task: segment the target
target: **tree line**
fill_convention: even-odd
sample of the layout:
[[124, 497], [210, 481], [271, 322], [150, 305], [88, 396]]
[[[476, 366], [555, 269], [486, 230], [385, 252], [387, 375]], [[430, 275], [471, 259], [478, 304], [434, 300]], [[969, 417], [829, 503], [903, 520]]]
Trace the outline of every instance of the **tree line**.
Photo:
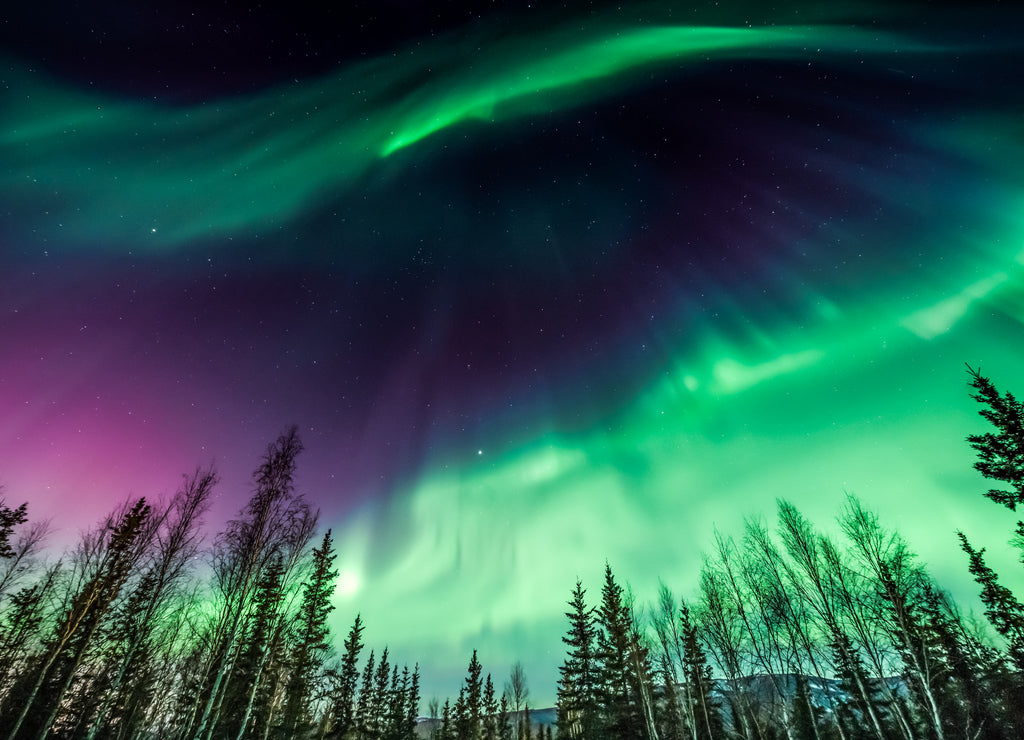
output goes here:
[[[926, 571], [905, 540], [852, 495], [838, 517], [839, 538], [818, 529], [791, 502], [779, 501], [775, 526], [748, 517], [738, 539], [717, 532], [700, 569], [697, 594], [680, 600], [663, 584], [655, 604], [639, 604], [606, 563], [599, 598], [590, 602], [582, 581], [570, 593], [554, 725], [532, 721], [525, 676], [518, 662], [500, 694], [473, 651], [458, 697], [428, 702], [428, 720], [420, 715], [420, 667], [393, 664], [387, 648], [364, 651], [362, 618], [357, 615], [341, 646], [335, 646], [328, 624], [337, 574], [331, 529], [318, 535], [318, 513], [293, 484], [301, 443], [294, 427], [269, 446], [254, 474], [251, 499], [208, 544], [201, 525], [218, 481], [213, 468], [196, 470], [167, 500], [123, 502], [55, 562], [43, 557], [48, 525], [29, 519], [27, 506], [9, 507], [0, 498], [0, 740], [266, 740], [288, 738], [327, 740], [544, 740], [553, 736], [587, 740], [1006, 740], [1024, 736], [1024, 606], [986, 563], [983, 550], [958, 533], [967, 568], [980, 588], [987, 625], [967, 617]], [[972, 391], [990, 431], [968, 436], [981, 475], [1002, 485], [984, 495], [1011, 510], [1024, 501], [1024, 405], [969, 367]], [[1011, 542], [1024, 552], [1024, 522], [1017, 522]]]
[[[607, 566], [598, 604], [589, 607], [583, 585], [578, 581], [568, 604], [567, 656], [561, 668], [558, 695], [558, 736], [586, 740], [715, 740], [729, 738], [752, 740], [1003, 740], [1024, 737], [1024, 605], [1005, 587], [962, 531], [956, 534], [985, 608], [987, 627], [964, 615], [913, 554], [908, 543], [852, 495], [838, 518], [840, 539], [818, 530], [791, 502], [778, 501], [776, 527], [748, 517], [738, 539], [715, 532], [713, 550], [704, 557], [696, 597], [678, 601], [664, 584], [656, 604], [640, 609]], [[1024, 502], [1024, 407], [1011, 393], [1001, 394], [991, 381], [969, 366], [972, 394], [991, 430], [966, 438], [978, 456], [975, 469], [1010, 489], [991, 489], [984, 495], [1011, 510]], [[1024, 522], [1017, 521], [1012, 542], [1024, 554]]]
[[[294, 487], [296, 460], [303, 447], [293, 427], [269, 447], [255, 473], [252, 498], [204, 550], [200, 524], [218, 481], [213, 469], [196, 470], [169, 500], [153, 504], [142, 498], [121, 504], [55, 563], [44, 563], [37, 556], [47, 533], [45, 524], [27, 524], [26, 505], [12, 509], [0, 503], [0, 555], [6, 568], [0, 578], [0, 738], [15, 740], [58, 738], [85, 740], [159, 737], [168, 740], [239, 740], [293, 737], [406, 739], [414, 737], [419, 701], [419, 668], [392, 664], [386, 650], [370, 655], [359, 674], [363, 624], [357, 615], [339, 660], [328, 661], [334, 651], [327, 622], [337, 574], [331, 529], [315, 542], [318, 514]], [[196, 567], [201, 558], [208, 567], [201, 574]]]

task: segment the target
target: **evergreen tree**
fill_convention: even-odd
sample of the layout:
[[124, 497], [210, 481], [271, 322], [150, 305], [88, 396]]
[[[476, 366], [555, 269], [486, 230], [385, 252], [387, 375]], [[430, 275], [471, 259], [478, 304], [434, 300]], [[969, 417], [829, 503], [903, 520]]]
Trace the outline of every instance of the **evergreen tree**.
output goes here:
[[219, 720], [219, 712], [226, 695], [225, 682], [231, 669], [231, 663], [242, 651], [239, 640], [245, 629], [259, 581], [271, 559], [289, 544], [296, 527], [308, 523], [308, 506], [301, 495], [296, 495], [294, 484], [297, 457], [303, 447], [294, 426], [269, 447], [254, 475], [255, 491], [238, 519], [232, 520], [218, 538], [214, 553], [214, 575], [221, 602], [220, 612], [217, 616], [215, 661], [209, 668], [191, 735], [193, 740], [210, 740]]
[[454, 734], [457, 740], [468, 740], [470, 733], [469, 709], [466, 699], [466, 688], [464, 684], [460, 689], [459, 694], [453, 709], [453, 722]]
[[331, 720], [331, 736], [338, 739], [345, 738], [354, 725], [356, 689], [359, 675], [358, 668], [358, 658], [363, 646], [361, 637], [364, 626], [358, 613], [344, 643], [345, 653], [338, 676], [336, 691], [332, 697]]
[[26, 522], [28, 517], [27, 512], [27, 502], [13, 509], [7, 507], [3, 498], [0, 498], [0, 558], [13, 558], [15, 554], [11, 544], [11, 536], [15, 527]]
[[817, 718], [813, 709], [807, 677], [802, 674], [796, 674], [794, 678], [795, 688], [791, 703], [790, 716], [792, 723], [790, 734], [793, 740], [815, 740], [818, 734], [816, 730]]
[[384, 716], [383, 726], [379, 736], [384, 740], [402, 740], [404, 734], [406, 713], [406, 698], [409, 687], [409, 673], [406, 665], [400, 673], [397, 664], [392, 667], [391, 680], [382, 712]]
[[483, 687], [481, 677], [482, 668], [477, 657], [477, 651], [474, 649], [467, 671], [465, 682], [466, 734], [463, 740], [479, 740], [481, 732], [481, 722], [483, 715]]
[[975, 550], [962, 532], [958, 532], [962, 550], [969, 556], [969, 569], [975, 580], [982, 588], [980, 597], [985, 607], [986, 617], [999, 634], [1006, 638], [1010, 657], [1018, 671], [1024, 672], [1024, 604], [1018, 601], [1011, 591], [998, 582], [998, 575], [983, 561], [984, 549]]
[[449, 699], [446, 699], [442, 712], [440, 725], [438, 727], [435, 734], [435, 740], [455, 740], [454, 724], [452, 718], [452, 712]]
[[510, 718], [510, 709], [509, 700], [507, 694], [503, 692], [500, 698], [499, 704], [498, 721], [498, 740], [512, 740], [514, 734]]
[[519, 729], [518, 736], [524, 740], [531, 740], [531, 734], [532, 722], [528, 703], [525, 704], [519, 720]]
[[10, 713], [2, 722], [8, 730], [8, 740], [20, 737], [45, 737], [56, 719], [64, 698], [79, 667], [109, 608], [114, 602], [144, 551], [146, 544], [144, 537], [151, 510], [145, 499], [139, 499], [135, 504], [110, 517], [104, 527], [83, 542], [81, 562], [85, 583], [74, 596], [69, 607], [46, 643], [43, 652], [23, 681], [23, 689], [17, 692], [20, 706], [10, 706]]
[[598, 621], [601, 627], [597, 635], [598, 695], [604, 710], [605, 733], [622, 740], [656, 740], [657, 735], [650, 706], [647, 702], [652, 681], [646, 650], [638, 641], [631, 609], [625, 600], [623, 590], [615, 581], [610, 565], [606, 564], [604, 585], [602, 589], [602, 603], [598, 611]]
[[294, 628], [296, 642], [291, 661], [291, 675], [286, 693], [287, 697], [283, 721], [283, 731], [290, 736], [294, 735], [303, 727], [307, 728], [312, 724], [308, 705], [313, 683], [322, 667], [330, 646], [327, 619], [334, 606], [331, 602], [338, 571], [332, 569], [335, 558], [330, 528], [325, 534], [319, 548], [314, 548], [312, 552], [312, 572], [302, 591], [302, 598]]
[[584, 740], [595, 740], [599, 720], [599, 709], [595, 681], [594, 643], [597, 628], [593, 609], [585, 604], [585, 590], [578, 580], [569, 603], [570, 610], [564, 614], [570, 621], [569, 630], [562, 640], [568, 647], [568, 654], [560, 670], [560, 677], [557, 690], [557, 726], [560, 737]]
[[870, 740], [876, 737], [876, 733], [872, 731], [868, 722], [869, 710], [873, 710], [877, 718], [884, 714], [885, 702], [876, 684], [872, 681], [854, 644], [844, 632], [836, 630], [830, 643], [840, 696], [835, 703], [838, 724], [848, 740]]
[[686, 724], [682, 712], [683, 707], [674, 672], [669, 664], [668, 655], [662, 654], [660, 661], [661, 665], [660, 672], [662, 676], [662, 690], [660, 698], [660, 710], [657, 714], [658, 722], [658, 732], [660, 740], [687, 740]]
[[152, 684], [151, 647], [148, 633], [154, 625], [146, 625], [145, 613], [147, 605], [151, 603], [157, 584], [155, 573], [150, 568], [138, 582], [130, 595], [111, 610], [110, 622], [102, 631], [101, 641], [107, 646], [104, 658], [88, 688], [84, 687], [76, 692], [81, 705], [73, 711], [79, 716], [92, 722], [86, 737], [90, 739], [101, 733], [108, 735], [131, 731], [126, 721], [136, 703], [149, 703]]
[[257, 587], [250, 624], [246, 631], [239, 656], [234, 665], [229, 680], [225, 685], [225, 698], [220, 712], [219, 723], [220, 731], [230, 733], [229, 737], [243, 737], [251, 725], [250, 721], [254, 700], [259, 691], [267, 653], [270, 649], [274, 628], [283, 596], [282, 590], [284, 570], [283, 559], [278, 552], [270, 562], [261, 577]]
[[370, 705], [368, 712], [368, 721], [365, 726], [366, 730], [366, 737], [375, 740], [382, 740], [387, 725], [389, 682], [391, 675], [391, 666], [389, 662], [389, 652], [386, 646], [381, 655], [375, 675]]
[[698, 635], [698, 631], [687, 604], [683, 601], [680, 608], [680, 631], [682, 644], [683, 678], [686, 689], [686, 699], [690, 704], [686, 713], [694, 718], [693, 727], [694, 740], [718, 740], [724, 736], [720, 707], [713, 695], [712, 670]]
[[56, 582], [62, 570], [62, 563], [58, 562], [47, 570], [39, 581], [12, 594], [7, 601], [0, 623], [0, 676], [5, 679], [0, 685], [0, 696], [10, 690], [9, 677], [27, 673], [22, 669], [26, 666], [32, 647], [32, 641], [38, 634], [43, 624], [47, 600], [51, 597], [56, 587]]
[[1001, 395], [990, 380], [968, 366], [968, 371], [972, 379], [971, 385], [975, 391], [970, 395], [985, 407], [978, 413], [995, 427], [995, 432], [968, 435], [967, 441], [979, 454], [974, 466], [984, 477], [1009, 484], [1011, 490], [991, 489], [984, 495], [1014, 511], [1018, 504], [1024, 503], [1024, 405], [1010, 393]]
[[945, 598], [930, 584], [926, 584], [920, 606], [925, 628], [930, 634], [934, 643], [943, 656], [947, 687], [943, 694], [943, 714], [951, 719], [947, 732], [951, 736], [958, 735], [961, 729], [979, 740], [1004, 740], [1005, 736], [1000, 727], [996, 697], [987, 696], [982, 686], [981, 679], [987, 668], [975, 661], [967, 644], [957, 616], [953, 614]]
[[361, 685], [353, 719], [354, 729], [354, 736], [358, 738], [365, 738], [370, 736], [373, 726], [373, 715], [376, 709], [376, 701], [373, 695], [374, 691], [374, 670], [376, 666], [374, 651], [371, 650], [362, 674]]
[[409, 684], [408, 691], [405, 698], [405, 717], [404, 732], [401, 736], [406, 740], [413, 740], [416, 736], [416, 728], [418, 721], [419, 712], [420, 690], [419, 685], [420, 681], [418, 664], [415, 664]]
[[487, 674], [484, 684], [482, 700], [483, 704], [483, 727], [481, 733], [482, 740], [498, 740], [499, 731], [498, 724], [499, 719], [498, 715], [499, 709], [499, 705], [496, 696], [491, 674]]

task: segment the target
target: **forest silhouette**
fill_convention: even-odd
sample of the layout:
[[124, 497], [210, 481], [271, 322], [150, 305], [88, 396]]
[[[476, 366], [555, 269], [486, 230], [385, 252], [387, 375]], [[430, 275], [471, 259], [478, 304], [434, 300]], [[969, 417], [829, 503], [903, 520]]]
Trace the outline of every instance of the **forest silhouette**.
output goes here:
[[[986, 562], [983, 549], [957, 533], [965, 565], [979, 587], [986, 623], [970, 619], [914, 555], [910, 544], [860, 500], [849, 495], [838, 517], [840, 537], [830, 536], [786, 500], [778, 500], [775, 526], [748, 517], [738, 539], [717, 532], [701, 566], [697, 593], [681, 600], [664, 584], [654, 605], [639, 605], [607, 563], [597, 591], [577, 580], [565, 607], [564, 659], [558, 670], [557, 707], [531, 713], [527, 677], [517, 662], [500, 691], [473, 651], [458, 696], [421, 704], [419, 666], [396, 665], [385, 647], [366, 648], [359, 615], [343, 639], [327, 626], [338, 574], [332, 531], [318, 532], [319, 512], [293, 484], [302, 442], [292, 427], [268, 447], [254, 474], [251, 499], [221, 531], [208, 540], [201, 525], [219, 481], [214, 468], [197, 469], [168, 500], [127, 499], [57, 558], [47, 552], [48, 524], [31, 518], [28, 504], [12, 507], [0, 498], [0, 740], [263, 740], [291, 738], [326, 740], [522, 740], [553, 737], [598, 740], [1010, 740], [1024, 736], [1024, 606]], [[982, 495], [1012, 511], [1024, 501], [1024, 405], [969, 366], [970, 389], [988, 429], [965, 439], [978, 455], [974, 467], [995, 486]], [[1024, 522], [1017, 521], [1009, 542], [1024, 554]]]

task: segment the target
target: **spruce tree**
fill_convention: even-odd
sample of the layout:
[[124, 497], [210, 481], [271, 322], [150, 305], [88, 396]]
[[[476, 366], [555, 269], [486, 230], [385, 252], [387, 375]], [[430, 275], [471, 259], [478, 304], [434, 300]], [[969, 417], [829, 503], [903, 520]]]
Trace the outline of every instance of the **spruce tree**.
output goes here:
[[467, 671], [465, 683], [466, 731], [465, 740], [479, 740], [481, 732], [481, 722], [483, 715], [483, 687], [481, 677], [482, 668], [477, 657], [477, 651], [474, 649]]
[[979, 740], [1005, 740], [1005, 735], [1001, 730], [996, 707], [999, 697], [988, 696], [982, 686], [982, 680], [986, 667], [975, 661], [966, 641], [957, 616], [953, 614], [945, 597], [930, 584], [926, 584], [920, 606], [924, 624], [934, 643], [943, 656], [947, 687], [943, 694], [944, 712], [951, 720], [949, 731], [950, 735], [956, 735], [959, 728], [964, 728]]
[[267, 654], [271, 649], [272, 634], [283, 596], [282, 590], [284, 569], [282, 557], [278, 552], [271, 560], [259, 580], [253, 604], [253, 611], [240, 654], [235, 663], [225, 690], [226, 694], [220, 713], [218, 726], [222, 732], [228, 731], [231, 738], [243, 736], [251, 725], [251, 713], [262, 683]]
[[27, 502], [13, 509], [7, 507], [4, 500], [0, 497], [0, 558], [12, 558], [15, 554], [11, 544], [11, 536], [15, 527], [27, 521]]
[[712, 670], [698, 635], [698, 631], [687, 604], [683, 602], [680, 608], [680, 634], [682, 642], [683, 672], [687, 699], [691, 704], [686, 713], [694, 717], [694, 740], [718, 740], [724, 736], [720, 707], [712, 692], [713, 688]]
[[469, 709], [466, 697], [466, 688], [465, 683], [460, 689], [456, 702], [453, 709], [453, 725], [455, 737], [459, 740], [468, 740], [470, 733]]
[[313, 684], [330, 648], [329, 630], [327, 619], [334, 606], [331, 602], [338, 571], [332, 569], [335, 558], [330, 528], [325, 533], [319, 548], [314, 548], [312, 552], [312, 571], [302, 590], [302, 599], [293, 627], [295, 645], [290, 661], [291, 673], [286, 693], [286, 701], [282, 725], [284, 732], [291, 736], [310, 723], [308, 704]]
[[990, 680], [994, 687], [998, 687], [996, 694], [1009, 697], [1004, 714], [1008, 735], [1018, 735], [1024, 731], [1024, 707], [1018, 697], [1024, 696], [1024, 605], [1019, 602], [1009, 589], [999, 583], [997, 574], [984, 562], [984, 549], [975, 550], [962, 532], [957, 532], [962, 548], [969, 558], [969, 570], [981, 588], [980, 596], [985, 608], [985, 614], [989, 622], [1006, 641], [1006, 655], [1012, 669], [1004, 670], [996, 664], [991, 667]]
[[519, 727], [519, 737], [523, 740], [531, 740], [531, 734], [532, 722], [528, 703], [525, 704], [520, 718]]
[[985, 614], [989, 621], [999, 634], [1006, 638], [1010, 658], [1019, 672], [1024, 672], [1024, 604], [1018, 601], [1011, 591], [999, 583], [997, 574], [985, 563], [983, 556], [985, 549], [975, 550], [962, 532], [958, 532], [962, 550], [969, 556], [969, 570], [982, 589], [980, 597], [985, 607]]
[[645, 647], [639, 644], [630, 607], [626, 602], [623, 590], [615, 581], [610, 565], [606, 564], [601, 606], [598, 610], [598, 621], [601, 627], [597, 634], [598, 694], [605, 713], [603, 730], [609, 735], [624, 740], [655, 740], [657, 735], [646, 694], [653, 684]]
[[[13, 593], [7, 600], [0, 625], [0, 676], [7, 678], [27, 673], [25, 669], [32, 647], [32, 641], [38, 634], [44, 620], [47, 600], [53, 596], [58, 578], [62, 571], [63, 563], [59, 561], [45, 571], [40, 580]], [[9, 690], [9, 684], [5, 680], [1, 687]], [[11, 699], [8, 694], [5, 699]]]
[[498, 726], [498, 719], [499, 705], [496, 696], [491, 674], [487, 674], [484, 684], [482, 700], [483, 704], [483, 727], [481, 732], [482, 740], [498, 740], [499, 731]]
[[660, 698], [659, 710], [657, 714], [658, 722], [658, 732], [660, 740], [687, 740], [686, 724], [682, 712], [682, 701], [673, 670], [669, 664], [669, 655], [663, 654], [660, 660], [660, 671], [662, 678], [662, 690]]
[[360, 689], [353, 717], [354, 733], [355, 737], [364, 737], [372, 731], [373, 717], [376, 702], [374, 696], [374, 670], [376, 666], [374, 650], [371, 650], [363, 670]]
[[406, 699], [409, 688], [409, 671], [406, 665], [400, 673], [397, 664], [392, 667], [391, 681], [383, 711], [384, 721], [383, 727], [379, 735], [384, 740], [403, 740], [405, 730], [406, 708]]
[[570, 621], [568, 632], [561, 640], [568, 646], [568, 655], [561, 668], [557, 691], [557, 726], [560, 737], [584, 740], [595, 740], [599, 718], [599, 708], [596, 694], [594, 645], [596, 632], [596, 622], [593, 608], [589, 608], [585, 602], [585, 591], [581, 582], [577, 581], [569, 603], [570, 610], [564, 614]]
[[419, 668], [417, 663], [413, 670], [409, 684], [408, 691], [405, 697], [405, 715], [404, 732], [402, 736], [404, 740], [413, 740], [416, 736], [416, 727], [418, 722], [420, 694], [420, 687]]
[[455, 732], [450, 701], [446, 699], [442, 712], [441, 721], [435, 732], [435, 740], [454, 740], [455, 736]]
[[870, 678], [858, 651], [848, 635], [838, 629], [833, 635], [829, 644], [832, 654], [839, 691], [839, 696], [835, 704], [836, 718], [846, 738], [850, 740], [871, 740], [877, 736], [866, 721], [870, 709], [878, 717], [884, 716], [885, 702], [877, 686]]
[[338, 739], [345, 738], [354, 725], [356, 689], [359, 675], [358, 668], [359, 655], [363, 647], [361, 637], [364, 626], [358, 613], [344, 643], [345, 652], [338, 676], [336, 691], [332, 697], [331, 720], [331, 737]]
[[512, 724], [510, 720], [510, 707], [507, 693], [503, 692], [500, 698], [498, 716], [498, 740], [512, 740], [514, 734]]
[[387, 724], [389, 684], [391, 673], [391, 666], [389, 662], [389, 652], [386, 646], [381, 655], [374, 678], [374, 687], [371, 695], [372, 697], [371, 708], [368, 712], [369, 721], [365, 725], [367, 736], [376, 740], [382, 738]]
[[988, 498], [1013, 510], [1024, 501], [1024, 405], [1010, 393], [1000, 394], [992, 382], [968, 365], [968, 371], [972, 379], [971, 385], [975, 391], [970, 395], [985, 407], [978, 413], [994, 427], [996, 431], [969, 435], [966, 439], [979, 455], [974, 467], [986, 478], [1008, 484], [1011, 490], [991, 489], [985, 494]]

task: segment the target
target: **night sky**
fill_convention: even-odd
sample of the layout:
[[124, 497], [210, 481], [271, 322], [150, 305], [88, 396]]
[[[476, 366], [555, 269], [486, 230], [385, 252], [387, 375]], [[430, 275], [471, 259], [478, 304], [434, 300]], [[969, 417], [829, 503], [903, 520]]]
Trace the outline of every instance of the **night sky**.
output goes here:
[[317, 9], [297, 3], [35, 1], [4, 10], [0, 22], [0, 482], [10, 503], [28, 500], [31, 517], [52, 517], [62, 545], [128, 495], [166, 494], [194, 466], [215, 461], [222, 478], [210, 531], [244, 504], [260, 453], [293, 422], [305, 442], [298, 483], [336, 533], [341, 574], [335, 635], [361, 611], [368, 643], [422, 668], [426, 694], [454, 694], [473, 647], [501, 685], [513, 660], [523, 660], [537, 703], [551, 703], [562, 653], [563, 607], [578, 576], [596, 599], [606, 558], [643, 601], [660, 579], [690, 594], [714, 527], [737, 533], [744, 515], [773, 515], [776, 497], [787, 497], [826, 527], [850, 491], [904, 533], [945, 586], [965, 599], [973, 590], [952, 532], [961, 527], [1003, 572], [1016, 567], [1005, 547], [1014, 516], [986, 501], [964, 436], [984, 429], [967, 392], [966, 361], [1003, 387], [1024, 395], [1024, 15], [1003, 4], [861, 4], [717, 4], [449, 3], [376, 0]]

